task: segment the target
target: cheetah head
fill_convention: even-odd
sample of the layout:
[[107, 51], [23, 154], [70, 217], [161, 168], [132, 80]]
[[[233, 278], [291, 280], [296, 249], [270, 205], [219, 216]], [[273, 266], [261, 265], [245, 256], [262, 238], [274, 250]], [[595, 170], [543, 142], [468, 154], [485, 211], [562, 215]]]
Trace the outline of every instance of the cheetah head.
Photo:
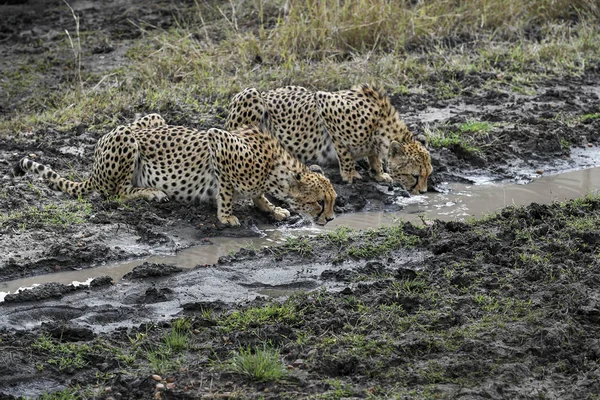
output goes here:
[[292, 178], [290, 185], [289, 192], [286, 200], [294, 210], [302, 214], [311, 216], [317, 224], [324, 225], [328, 222], [334, 219], [334, 205], [337, 195], [330, 181], [320, 172], [312, 172], [316, 170], [312, 166], [310, 170], [296, 174]]
[[417, 140], [412, 140], [411, 142], [405, 143], [400, 143], [397, 141], [392, 141], [390, 145], [390, 149], [388, 161], [388, 169], [393, 180], [400, 183], [412, 194], [418, 194], [427, 192], [427, 182], [432, 170], [431, 160], [429, 152], [423, 144]]

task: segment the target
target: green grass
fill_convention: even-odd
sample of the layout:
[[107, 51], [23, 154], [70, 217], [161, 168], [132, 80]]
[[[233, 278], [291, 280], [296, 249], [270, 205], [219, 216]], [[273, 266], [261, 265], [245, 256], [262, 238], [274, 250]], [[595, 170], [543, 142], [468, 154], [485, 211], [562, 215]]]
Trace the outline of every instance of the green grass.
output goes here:
[[79, 389], [75, 388], [67, 388], [60, 391], [51, 393], [46, 393], [40, 396], [37, 400], [78, 400], [82, 399], [87, 398], [79, 394], [78, 395]]
[[260, 326], [266, 324], [278, 322], [292, 324], [298, 321], [302, 318], [302, 311], [296, 309], [292, 301], [289, 300], [281, 304], [274, 301], [267, 305], [259, 307], [252, 307], [234, 311], [217, 319], [218, 324], [221, 326], [222, 331], [227, 332], [235, 330], [246, 330], [256, 326]]
[[92, 213], [92, 204], [84, 200], [79, 200], [66, 200], [60, 203], [40, 206], [32, 206], [16, 211], [0, 214], [0, 227], [4, 228], [8, 226], [16, 224], [22, 228], [26, 228], [35, 226], [39, 224], [50, 226], [67, 226], [73, 224], [84, 224]]
[[181, 318], [173, 321], [169, 332], [165, 333], [162, 338], [162, 342], [158, 345], [152, 345], [146, 342], [147, 334], [139, 334], [135, 337], [130, 339], [132, 344], [146, 350], [145, 357], [149, 364], [150, 369], [153, 373], [162, 374], [174, 371], [180, 367], [184, 361], [178, 355], [188, 349], [191, 332], [191, 321], [185, 318]]
[[81, 369], [87, 366], [86, 356], [92, 353], [92, 347], [86, 344], [66, 343], [58, 343], [49, 337], [42, 334], [32, 345], [32, 348], [48, 353], [50, 356], [46, 361], [48, 364], [55, 365], [60, 372], [71, 371], [77, 369]]
[[600, 118], [600, 113], [592, 113], [588, 114], [585, 114], [580, 117], [579, 118], [581, 122], [598, 119]]
[[309, 238], [305, 237], [297, 237], [289, 236], [285, 238], [284, 243], [271, 249], [277, 254], [282, 255], [289, 253], [295, 253], [303, 257], [307, 257], [313, 255], [313, 247], [311, 242]]
[[280, 358], [280, 354], [279, 350], [264, 346], [261, 348], [241, 347], [233, 354], [231, 358], [224, 363], [224, 368], [229, 371], [243, 376], [251, 380], [260, 382], [279, 381], [287, 376], [287, 372]]
[[350, 240], [352, 236], [355, 231], [347, 227], [341, 226], [332, 231], [328, 232], [319, 236], [319, 237], [324, 239], [328, 241], [334, 245], [340, 247], [345, 246]]
[[174, 353], [179, 352], [187, 348], [191, 331], [191, 324], [189, 320], [185, 319], [178, 319], [173, 322], [172, 330], [169, 333], [165, 335], [163, 339], [166, 347], [170, 349]]
[[421, 293], [425, 291], [428, 287], [428, 283], [424, 280], [417, 278], [413, 279], [404, 279], [392, 282], [392, 288], [398, 295], [402, 293], [405, 294]]
[[447, 148], [454, 151], [461, 150], [467, 153], [474, 154], [480, 153], [482, 150], [470, 143], [473, 141], [469, 138], [470, 134], [482, 132], [487, 132], [489, 124], [485, 123], [472, 122], [460, 125], [457, 131], [450, 130], [446, 127], [435, 127], [437, 128], [426, 127], [425, 131], [427, 136], [427, 141], [432, 148]]
[[410, 247], [415, 245], [418, 241], [418, 237], [404, 232], [404, 227], [400, 224], [397, 225], [368, 230], [354, 238], [356, 239], [360, 238], [357, 243], [350, 245], [346, 251], [347, 255], [354, 258], [371, 258], [386, 255], [402, 247]]
[[468, 121], [458, 126], [459, 131], [463, 133], [475, 133], [486, 132], [490, 131], [493, 127], [489, 122], [485, 121]]

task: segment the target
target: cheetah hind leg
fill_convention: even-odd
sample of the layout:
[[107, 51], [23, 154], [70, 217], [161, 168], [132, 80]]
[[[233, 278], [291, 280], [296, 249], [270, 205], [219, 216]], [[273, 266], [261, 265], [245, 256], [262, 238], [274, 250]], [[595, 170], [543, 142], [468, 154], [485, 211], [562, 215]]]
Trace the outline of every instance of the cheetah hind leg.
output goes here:
[[277, 221], [281, 221], [287, 218], [291, 215], [288, 210], [280, 207], [275, 206], [263, 195], [253, 198], [254, 205], [260, 210], [264, 212], [270, 213]]
[[[122, 155], [118, 158], [118, 162], [114, 169], [110, 169], [107, 174], [109, 179], [113, 181], [116, 187], [115, 194], [123, 200], [130, 200], [138, 198], [143, 198], [151, 201], [164, 202], [169, 201], [167, 194], [161, 190], [156, 188], [151, 188], [137, 187], [132, 184], [136, 166], [136, 159], [138, 152], [137, 143], [126, 140], [121, 140], [117, 142], [113, 142], [113, 151]], [[132, 127], [128, 126], [121, 126], [116, 129], [114, 133], [118, 135], [122, 135], [126, 137], [131, 134]], [[100, 171], [96, 171], [98, 165], [94, 164], [94, 174], [100, 175]], [[112, 193], [104, 193], [109, 195]]]

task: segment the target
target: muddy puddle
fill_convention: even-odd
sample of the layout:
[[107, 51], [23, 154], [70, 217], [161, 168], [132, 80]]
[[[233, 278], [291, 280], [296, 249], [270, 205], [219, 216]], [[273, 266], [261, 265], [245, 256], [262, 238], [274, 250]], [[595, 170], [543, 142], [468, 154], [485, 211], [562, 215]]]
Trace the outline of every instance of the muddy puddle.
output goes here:
[[[425, 194], [396, 200], [405, 207], [399, 212], [360, 212], [341, 214], [325, 227], [314, 226], [298, 228], [275, 228], [271, 226], [258, 226], [262, 233], [262, 237], [234, 238], [211, 238], [210, 243], [185, 249], [172, 254], [161, 254], [125, 262], [109, 263], [93, 268], [42, 275], [0, 283], [0, 301], [8, 294], [49, 282], [78, 285], [88, 285], [94, 277], [109, 276], [115, 281], [119, 281], [123, 276], [145, 262], [149, 263], [174, 265], [185, 269], [216, 264], [221, 257], [233, 254], [243, 248], [251, 250], [283, 243], [287, 237], [305, 235], [312, 236], [343, 226], [358, 230], [393, 224], [400, 219], [416, 223], [426, 223], [430, 220], [462, 220], [487, 214], [511, 205], [525, 205], [533, 202], [543, 204], [571, 199], [590, 194], [597, 194], [600, 190], [600, 166], [534, 178], [529, 184], [507, 183], [494, 183], [484, 176], [470, 178], [474, 184], [450, 183], [440, 185], [441, 193], [429, 192]], [[298, 283], [299, 276], [290, 276], [284, 271], [277, 272], [271, 269], [267, 272], [271, 276], [253, 280], [246, 277], [248, 282], [263, 282], [254, 284], [257, 294], [272, 296], [286, 295], [296, 290], [294, 282]], [[309, 278], [302, 286], [317, 286]], [[217, 291], [230, 289], [216, 284]], [[229, 279], [224, 275], [218, 280]], [[274, 281], [278, 281], [276, 286], [271, 286]], [[286, 290], [286, 284], [292, 288]]]

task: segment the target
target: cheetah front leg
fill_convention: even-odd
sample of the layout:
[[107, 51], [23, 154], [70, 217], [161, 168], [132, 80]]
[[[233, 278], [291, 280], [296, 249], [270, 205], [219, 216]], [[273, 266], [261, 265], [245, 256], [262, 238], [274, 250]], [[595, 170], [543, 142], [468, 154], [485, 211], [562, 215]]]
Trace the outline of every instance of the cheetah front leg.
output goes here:
[[165, 202], [169, 201], [167, 194], [162, 191], [158, 189], [150, 188], [143, 188], [135, 187], [130, 184], [125, 184], [117, 188], [117, 193], [122, 200], [130, 200], [138, 198], [143, 198], [150, 201]]
[[227, 225], [236, 226], [240, 226], [240, 223], [237, 217], [232, 214], [233, 204], [232, 205], [234, 189], [232, 184], [227, 182], [223, 182], [222, 177], [219, 177], [218, 182], [219, 193], [217, 195], [217, 216], [220, 222]]
[[353, 179], [355, 178], [360, 180], [363, 177], [355, 170], [355, 161], [351, 153], [341, 140], [337, 138], [337, 135], [331, 134], [339, 163], [340, 173], [343, 181], [347, 183], [352, 183]]
[[263, 195], [253, 198], [254, 205], [260, 210], [264, 212], [270, 213], [277, 221], [281, 221], [287, 218], [291, 215], [288, 210], [280, 207], [275, 206]]
[[344, 147], [337, 147], [336, 145], [336, 150], [338, 158], [340, 169], [340, 173], [343, 181], [347, 183], [352, 183], [354, 178], [361, 180], [362, 176], [356, 171], [355, 166], [355, 162], [349, 150]]
[[371, 170], [374, 174], [374, 179], [378, 182], [392, 183], [393, 180], [389, 174], [384, 172], [383, 169], [381, 157], [377, 154], [369, 155], [368, 159]]

